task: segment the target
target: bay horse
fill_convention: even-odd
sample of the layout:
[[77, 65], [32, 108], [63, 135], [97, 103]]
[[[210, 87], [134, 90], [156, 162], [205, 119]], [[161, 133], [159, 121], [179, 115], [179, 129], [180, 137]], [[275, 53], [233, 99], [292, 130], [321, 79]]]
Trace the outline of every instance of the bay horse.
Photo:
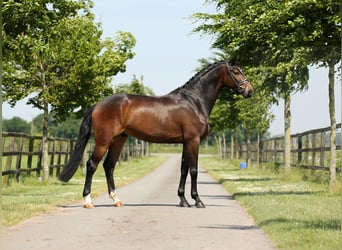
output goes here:
[[185, 84], [166, 95], [157, 97], [125, 94], [117, 94], [107, 97], [88, 110], [83, 119], [75, 147], [69, 161], [64, 168], [58, 179], [65, 182], [69, 181], [77, 170], [82, 158], [83, 153], [90, 136], [92, 128], [95, 140], [95, 147], [87, 163], [87, 169], [83, 193], [85, 209], [95, 207], [90, 197], [92, 178], [99, 163], [107, 152], [107, 155], [103, 164], [107, 182], [109, 197], [113, 200], [116, 207], [123, 206], [122, 202], [118, 197], [115, 189], [114, 176], [114, 169], [122, 148], [129, 135], [142, 140], [154, 143], [183, 143], [180, 180], [178, 190], [178, 195], [180, 199], [179, 207], [191, 207], [184, 195], [186, 179], [189, 172], [191, 177], [191, 196], [195, 201], [195, 206], [199, 208], [205, 207], [198, 194], [197, 189], [198, 165], [198, 157], [200, 142], [208, 133], [208, 119], [219, 92], [224, 86], [233, 89], [247, 99], [253, 95], [253, 88], [239, 67], [232, 61], [224, 60], [208, 66], [196, 74]]

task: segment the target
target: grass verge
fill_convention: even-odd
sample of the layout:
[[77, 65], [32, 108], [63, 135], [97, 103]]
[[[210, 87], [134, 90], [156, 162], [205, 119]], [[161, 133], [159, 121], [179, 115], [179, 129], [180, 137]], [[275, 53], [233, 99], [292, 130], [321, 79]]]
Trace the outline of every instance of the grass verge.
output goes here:
[[[214, 158], [200, 158], [200, 164], [216, 179], [246, 208], [248, 212], [254, 219], [257, 225], [262, 228], [279, 249], [325, 249], [341, 249], [342, 244], [341, 231], [341, 189], [337, 190], [335, 194], [329, 194], [326, 179], [321, 177], [327, 174], [314, 171], [293, 169], [284, 173], [281, 168], [276, 171], [266, 166], [259, 168], [255, 168], [239, 169], [239, 161], [234, 160], [220, 161]], [[341, 176], [338, 176], [338, 186], [341, 187]]]
[[[82, 194], [85, 177], [80, 169], [68, 183], [63, 183], [52, 177], [48, 182], [38, 182], [36, 177], [30, 177], [22, 178], [20, 183], [13, 181], [10, 185], [2, 187], [2, 226], [9, 226], [14, 225], [24, 220], [45, 212], [55, 209], [61, 204], [72, 203], [82, 200]], [[146, 158], [132, 159], [128, 162], [123, 162], [117, 165], [115, 171], [115, 183], [117, 188], [127, 184], [151, 172], [164, 161], [167, 157], [150, 157]], [[108, 191], [107, 190], [105, 175], [103, 169], [100, 165], [94, 176], [92, 186], [92, 196], [93, 198]]]

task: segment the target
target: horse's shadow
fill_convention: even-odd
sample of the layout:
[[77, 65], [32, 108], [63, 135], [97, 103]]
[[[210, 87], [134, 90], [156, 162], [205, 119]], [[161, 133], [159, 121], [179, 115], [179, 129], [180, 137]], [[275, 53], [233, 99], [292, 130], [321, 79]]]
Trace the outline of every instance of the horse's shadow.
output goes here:
[[[177, 204], [171, 204], [159, 203], [161, 204], [153, 203], [126, 203], [125, 202], [124, 207], [179, 207], [179, 205]], [[83, 205], [81, 204], [77, 204], [75, 205], [58, 205], [58, 207], [66, 209], [73, 209], [81, 207], [83, 207]], [[114, 207], [113, 204], [95, 204], [95, 208], [112, 208]]]
[[[126, 203], [125, 202], [124, 207], [175, 207], [182, 208], [184, 207], [180, 207], [180, 205], [176, 203], [171, 204], [165, 203]], [[76, 209], [84, 206], [81, 204], [77, 204], [75, 205], [58, 205], [59, 208], [68, 209]], [[95, 208], [114, 208], [113, 204], [95, 204]], [[206, 207], [227, 207], [227, 205], [213, 204], [206, 204]], [[189, 208], [196, 208], [195, 204], [191, 204], [191, 207]]]

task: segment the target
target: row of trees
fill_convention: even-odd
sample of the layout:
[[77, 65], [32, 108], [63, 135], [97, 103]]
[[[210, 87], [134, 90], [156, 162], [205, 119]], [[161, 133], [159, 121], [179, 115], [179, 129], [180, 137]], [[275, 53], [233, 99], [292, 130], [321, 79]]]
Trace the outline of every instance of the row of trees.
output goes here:
[[[33, 120], [29, 122], [19, 117], [15, 117], [8, 119], [2, 119], [2, 132], [9, 132], [29, 134], [36, 135], [41, 135], [43, 116], [42, 114], [36, 116]], [[79, 130], [79, 126], [81, 121], [75, 114], [71, 115], [69, 118], [62, 122], [57, 124], [51, 122], [53, 118], [50, 113], [49, 118], [50, 121], [49, 126], [49, 136], [57, 138], [75, 139]]]
[[[270, 0], [264, 1], [206, 0], [217, 6], [217, 14], [197, 13], [192, 16], [193, 20], [199, 24], [194, 31], [212, 37], [213, 43], [212, 47], [218, 51], [213, 58], [199, 60], [202, 66], [217, 60], [229, 58], [238, 58], [256, 90], [253, 98], [241, 101], [241, 98], [226, 92], [221, 93], [212, 113], [210, 121], [211, 131], [217, 134], [225, 133], [228, 128], [231, 132], [230, 141], [234, 143], [234, 129], [243, 127], [248, 143], [253, 133], [258, 140], [266, 132], [273, 117], [268, 108], [280, 98], [285, 99], [285, 167], [290, 168], [290, 113], [291, 93], [306, 89], [308, 77], [308, 64], [318, 64], [329, 67], [329, 85], [331, 128], [331, 186], [334, 185], [336, 162], [334, 164], [334, 139], [336, 128], [334, 105], [334, 67], [340, 60], [340, 43], [341, 25], [340, 4], [332, 0]], [[130, 87], [120, 85], [113, 89], [110, 82], [118, 72], [125, 72], [125, 62], [134, 57], [135, 38], [128, 32], [118, 32], [115, 37], [102, 39], [101, 23], [95, 23], [91, 10], [93, 3], [89, 0], [38, 0], [16, 1], [4, 0], [2, 9], [4, 21], [2, 25], [3, 47], [3, 79], [2, 92], [4, 100], [14, 105], [18, 101], [30, 95], [29, 103], [43, 111], [43, 129], [44, 145], [43, 164], [47, 174], [47, 144], [48, 128], [51, 121], [60, 122], [68, 118], [71, 113], [83, 114], [85, 110], [104, 96], [117, 92], [144, 94], [153, 94], [150, 89], [141, 86], [142, 78], [134, 78]]]
[[231, 58], [238, 58], [245, 68], [247, 67], [247, 74], [256, 89], [254, 98], [244, 103], [245, 107], [230, 101], [225, 110], [230, 116], [231, 111], [236, 112], [233, 108], [235, 104], [239, 112], [244, 113], [235, 120], [228, 117], [225, 121], [230, 128], [235, 128], [234, 124], [228, 124], [232, 121], [242, 124], [248, 129], [263, 129], [268, 126], [268, 122], [271, 117], [262, 112], [279, 99], [284, 99], [285, 168], [290, 168], [291, 146], [290, 142], [291, 128], [291, 94], [307, 89], [308, 74], [308, 65], [315, 65], [329, 67], [329, 109], [331, 125], [330, 142], [331, 153], [330, 172], [330, 189], [334, 190], [336, 172], [336, 146], [335, 142], [336, 132], [334, 85], [335, 66], [341, 61], [341, 3], [333, 0], [273, 0], [261, 1], [247, 0], [243, 1], [235, 0], [208, 0], [205, 2], [217, 5], [217, 13], [195, 13], [192, 17], [198, 24], [194, 31], [213, 38], [212, 47], [216, 49], [226, 57]]

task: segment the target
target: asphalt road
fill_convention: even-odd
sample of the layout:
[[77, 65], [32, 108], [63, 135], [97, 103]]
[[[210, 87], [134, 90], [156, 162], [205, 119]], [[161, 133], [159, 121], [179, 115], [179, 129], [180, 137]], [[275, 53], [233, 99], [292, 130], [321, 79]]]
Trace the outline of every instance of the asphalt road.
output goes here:
[[[262, 230], [257, 227], [242, 207], [215, 181], [204, 171], [200, 169], [198, 190], [202, 200], [207, 207], [203, 209], [178, 207], [179, 200], [177, 196], [177, 190], [180, 173], [180, 155], [171, 155], [168, 160], [153, 172], [145, 177], [119, 189], [117, 193], [126, 206], [116, 209], [106, 194], [94, 200], [95, 209], [83, 209], [82, 203], [62, 206], [56, 211], [33, 218], [16, 226], [2, 229], [2, 249], [6, 250], [25, 249], [44, 250], [107, 249], [156, 249], [171, 250], [184, 249], [192, 250], [207, 249], [232, 249], [236, 250], [261, 249], [259, 250], [275, 249], [274, 245], [267, 237]], [[190, 196], [190, 186], [187, 182], [186, 191], [188, 202], [194, 203]]]

